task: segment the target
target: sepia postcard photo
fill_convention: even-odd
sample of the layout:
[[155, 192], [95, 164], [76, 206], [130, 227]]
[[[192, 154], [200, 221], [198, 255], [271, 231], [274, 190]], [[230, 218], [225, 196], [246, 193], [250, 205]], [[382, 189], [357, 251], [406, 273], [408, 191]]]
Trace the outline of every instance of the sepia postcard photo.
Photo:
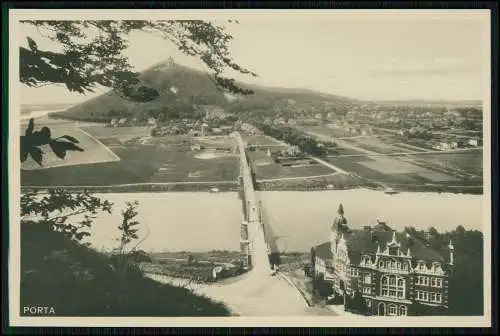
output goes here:
[[481, 10], [286, 10], [10, 10], [9, 17], [9, 314], [11, 326], [299, 326], [322, 327], [489, 327], [491, 323], [490, 74], [490, 11]]

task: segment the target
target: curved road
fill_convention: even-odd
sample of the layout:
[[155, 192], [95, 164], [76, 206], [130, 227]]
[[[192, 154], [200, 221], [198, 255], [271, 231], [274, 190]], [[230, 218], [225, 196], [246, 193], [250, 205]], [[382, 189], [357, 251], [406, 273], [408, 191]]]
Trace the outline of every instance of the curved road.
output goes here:
[[336, 315], [327, 308], [309, 307], [297, 289], [280, 277], [271, 275], [267, 246], [264, 236], [264, 229], [262, 223], [258, 200], [252, 184], [251, 174], [245, 154], [245, 145], [239, 133], [235, 133], [234, 136], [238, 143], [241, 158], [244, 188], [246, 201], [250, 202], [248, 208], [248, 233], [251, 249], [252, 270], [241, 276], [235, 281], [227, 281], [226, 283], [209, 285], [205, 284], [188, 284], [189, 282], [162, 276], [150, 275], [154, 280], [177, 285], [187, 285], [194, 292], [224, 303], [236, 314], [244, 316], [275, 316]]

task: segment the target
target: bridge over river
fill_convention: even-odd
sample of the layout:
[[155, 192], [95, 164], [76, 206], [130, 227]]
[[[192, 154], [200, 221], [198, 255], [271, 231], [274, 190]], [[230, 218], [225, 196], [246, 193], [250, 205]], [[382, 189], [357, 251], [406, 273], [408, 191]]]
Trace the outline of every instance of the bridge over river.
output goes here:
[[[241, 163], [241, 174], [240, 178], [241, 188], [241, 196], [246, 220], [242, 224], [246, 231], [242, 238], [242, 243], [245, 247], [249, 258], [250, 271], [234, 279], [210, 285], [206, 285], [190, 283], [188, 287], [195, 292], [210, 297], [215, 300], [223, 302], [237, 314], [243, 316], [275, 316], [336, 315], [327, 308], [313, 307], [308, 307], [307, 303], [298, 290], [289, 283], [280, 275], [271, 275], [270, 254], [278, 252], [276, 245], [272, 236], [272, 231], [263, 223], [260, 202], [254, 188], [252, 172], [245, 150], [246, 146], [239, 133], [233, 133], [238, 145]], [[155, 275], [150, 276], [158, 281], [182, 285], [182, 280]]]

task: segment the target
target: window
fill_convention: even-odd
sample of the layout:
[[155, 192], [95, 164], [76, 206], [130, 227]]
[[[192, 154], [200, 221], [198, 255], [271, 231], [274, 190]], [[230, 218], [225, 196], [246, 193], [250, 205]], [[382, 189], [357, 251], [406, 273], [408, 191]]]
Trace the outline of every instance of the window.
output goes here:
[[397, 315], [397, 307], [395, 305], [391, 304], [390, 306], [389, 304], [389, 315], [393, 315], [391, 316]]
[[366, 299], [366, 303], [367, 307], [371, 307], [371, 300], [370, 299]]
[[430, 294], [430, 300], [431, 302], [435, 302], [436, 300], [436, 293], [432, 292]]
[[436, 301], [437, 303], [441, 303], [442, 302], [442, 298], [440, 293], [436, 293]]
[[408, 265], [405, 263], [402, 264], [402, 269], [406, 271], [407, 269], [408, 271]]
[[424, 301], [428, 301], [429, 300], [428, 295], [430, 293], [423, 291], [423, 299]]
[[419, 262], [419, 270], [425, 270], [425, 264], [423, 262]]
[[441, 288], [442, 286], [442, 279], [440, 278], [436, 278], [436, 287]]
[[395, 269], [396, 267], [396, 262], [393, 260], [392, 259], [390, 265], [391, 269]]
[[405, 280], [402, 278], [395, 275], [383, 275], [381, 283], [381, 296], [387, 296], [397, 298], [405, 298]]
[[399, 315], [402, 316], [406, 316], [407, 314], [407, 310], [406, 306], [400, 306], [399, 311]]
[[371, 294], [371, 288], [369, 287], [363, 287], [363, 294]]
[[431, 280], [431, 285], [432, 287], [436, 287], [436, 281], [437, 279], [433, 277], [431, 277], [430, 282]]
[[379, 267], [382, 268], [383, 268], [383, 263], [381, 260], [379, 263]]
[[371, 275], [369, 274], [365, 274], [363, 278], [363, 282], [366, 284], [371, 284]]

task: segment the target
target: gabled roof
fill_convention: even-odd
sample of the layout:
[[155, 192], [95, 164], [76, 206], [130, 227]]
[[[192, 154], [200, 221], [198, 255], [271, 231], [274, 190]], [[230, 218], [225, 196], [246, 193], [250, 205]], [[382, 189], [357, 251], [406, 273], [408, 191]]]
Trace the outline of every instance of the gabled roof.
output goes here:
[[[374, 256], [379, 246], [381, 251], [385, 250], [387, 244], [392, 241], [394, 232], [386, 223], [379, 223], [370, 230], [352, 230], [344, 234], [344, 238], [348, 249], [349, 259], [352, 264], [358, 264], [361, 260], [362, 255], [366, 254]], [[424, 242], [414, 237], [410, 237], [404, 232], [395, 233], [396, 240], [400, 247], [401, 252], [406, 254], [409, 248], [412, 259], [417, 260], [423, 260], [427, 262], [431, 262], [435, 261], [444, 262], [445, 260], [441, 254], [427, 246]], [[315, 255], [323, 259], [331, 259], [332, 257], [330, 241], [313, 247]]]
[[332, 259], [331, 244], [330, 242], [327, 242], [323, 243], [314, 247], [313, 248], [315, 255], [321, 259], [325, 260]]
[[[357, 230], [349, 232], [345, 238], [352, 264], [353, 263], [358, 263], [362, 254], [368, 254], [372, 255], [376, 254], [379, 245], [382, 252], [385, 249], [387, 244], [391, 242], [393, 238], [394, 231], [386, 229], [387, 225], [380, 223], [370, 231], [366, 230]], [[413, 258], [418, 260], [431, 261], [445, 261], [442, 255], [436, 251], [430, 248], [422, 241], [414, 237], [410, 237], [404, 232], [395, 233], [396, 240], [399, 245], [402, 252], [406, 254], [409, 248], [412, 259]]]

